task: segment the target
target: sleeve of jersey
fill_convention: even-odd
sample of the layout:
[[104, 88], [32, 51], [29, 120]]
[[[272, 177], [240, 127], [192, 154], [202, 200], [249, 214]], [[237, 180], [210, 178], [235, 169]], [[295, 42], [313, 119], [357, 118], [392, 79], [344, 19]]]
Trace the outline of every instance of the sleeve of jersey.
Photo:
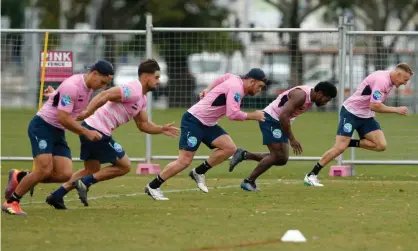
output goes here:
[[226, 116], [231, 120], [236, 120], [241, 121], [246, 119], [247, 117], [247, 113], [241, 111], [240, 108], [241, 101], [244, 95], [241, 84], [239, 83], [235, 83], [228, 86], [227, 98], [226, 107]]
[[372, 93], [371, 91], [370, 102], [373, 103], [382, 103], [384, 100], [384, 94], [383, 94], [386, 87], [385, 88], [384, 80], [376, 79], [373, 83], [371, 87]]
[[73, 111], [74, 105], [77, 99], [77, 90], [74, 86], [67, 82], [63, 82], [60, 87], [59, 93], [60, 95], [60, 99], [58, 105], [58, 109], [64, 111], [68, 113], [70, 113]]
[[135, 99], [134, 95], [132, 94], [134, 93], [131, 87], [127, 85], [121, 85], [120, 87], [121, 95], [121, 99], [122, 103], [130, 102], [131, 101]]

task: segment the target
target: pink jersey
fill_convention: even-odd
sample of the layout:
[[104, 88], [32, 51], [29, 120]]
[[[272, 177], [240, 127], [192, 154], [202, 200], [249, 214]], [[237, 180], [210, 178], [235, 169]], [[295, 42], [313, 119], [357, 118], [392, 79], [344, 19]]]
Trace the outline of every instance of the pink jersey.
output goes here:
[[371, 111], [370, 106], [369, 108], [370, 103], [382, 103], [388, 96], [393, 87], [390, 77], [390, 71], [377, 71], [372, 73], [363, 80], [357, 90], [342, 104], [349, 112], [358, 117], [365, 118], [375, 117], [375, 112]]
[[232, 74], [226, 74], [215, 80], [215, 86], [211, 91], [206, 94], [207, 95], [187, 111], [205, 125], [210, 126], [216, 125], [222, 116], [226, 115], [231, 120], [245, 120], [247, 116], [246, 112], [241, 112], [240, 107], [242, 99], [245, 95], [244, 90], [243, 83], [240, 77]]
[[58, 110], [64, 111], [70, 114], [74, 120], [87, 106], [91, 98], [93, 90], [88, 88], [85, 83], [83, 74], [78, 74], [70, 77], [63, 81], [57, 89], [51, 95], [47, 101], [38, 112], [37, 115], [39, 116], [48, 123], [56, 127], [61, 129], [65, 129], [58, 121]]
[[307, 111], [311, 108], [313, 104], [310, 97], [311, 92], [312, 88], [308, 86], [304, 85], [300, 86], [297, 86], [286, 91], [282, 93], [272, 102], [263, 110], [275, 119], [279, 121], [279, 118], [282, 108], [284, 105], [288, 100], [288, 94], [295, 89], [299, 89], [303, 90], [306, 94], [305, 101], [304, 105], [298, 109], [292, 114], [290, 118], [292, 119]]
[[96, 109], [95, 113], [91, 116], [84, 120], [88, 125], [96, 129], [106, 135], [110, 136], [113, 130], [124, 124], [128, 122], [140, 112], [145, 110], [147, 101], [146, 95], [144, 95], [142, 90], [142, 86], [139, 80], [136, 80], [119, 86], [121, 93], [122, 98], [121, 102], [108, 102], [97, 110]]

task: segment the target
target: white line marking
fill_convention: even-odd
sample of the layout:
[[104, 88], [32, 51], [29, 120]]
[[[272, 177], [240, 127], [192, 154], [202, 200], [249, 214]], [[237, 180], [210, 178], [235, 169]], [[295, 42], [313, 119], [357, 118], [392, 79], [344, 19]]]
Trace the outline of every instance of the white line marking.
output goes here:
[[[326, 183], [343, 184], [341, 183], [352, 184], [363, 184], [367, 183], [372, 184], [414, 184], [418, 183], [418, 181], [414, 181], [410, 180], [406, 181], [393, 181], [387, 180], [383, 181], [375, 180], [376, 181], [370, 180], [326, 180]], [[97, 200], [111, 198], [117, 198], [125, 196], [128, 197], [142, 196], [146, 195], [145, 192], [135, 192], [137, 193], [119, 194], [113, 194], [105, 195], [90, 197], [88, 199], [89, 201], [93, 200]], [[257, 182], [257, 184], [264, 185], [275, 185], [279, 184], [292, 185], [299, 184], [303, 187], [303, 180], [288, 180], [278, 179], [280, 180], [269, 182]], [[197, 188], [191, 188], [187, 189], [179, 189], [163, 190], [164, 193], [174, 193], [196, 191], [201, 191]], [[211, 187], [207, 188], [214, 190], [220, 189], [239, 188], [239, 183], [234, 185], [230, 185]], [[35, 201], [31, 202], [25, 202], [19, 203], [22, 205], [38, 204], [42, 204], [47, 203], [44, 201]], [[79, 201], [79, 199], [69, 199], [64, 201], [67, 202]], [[315, 189], [322, 189], [320, 188], [312, 188]]]

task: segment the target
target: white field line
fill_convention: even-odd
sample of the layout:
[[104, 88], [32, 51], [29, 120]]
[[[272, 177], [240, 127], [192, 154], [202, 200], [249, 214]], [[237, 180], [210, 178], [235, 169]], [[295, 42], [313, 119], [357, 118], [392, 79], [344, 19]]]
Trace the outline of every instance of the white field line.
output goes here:
[[[325, 185], [328, 183], [343, 184], [343, 183], [348, 184], [389, 184], [387, 185], [394, 184], [417, 184], [418, 181], [382, 181], [375, 180], [377, 181], [363, 180], [326, 180]], [[113, 194], [105, 195], [90, 197], [88, 199], [89, 201], [93, 200], [97, 200], [110, 198], [129, 197], [142, 196], [146, 195], [145, 192], [135, 192], [137, 193]], [[279, 184], [292, 185], [298, 184], [303, 185], [303, 180], [285, 180], [279, 179], [279, 180], [268, 182], [257, 182], [257, 184], [262, 185], [275, 185]], [[200, 190], [197, 188], [190, 188], [186, 189], [179, 189], [163, 190], [164, 193], [174, 193], [196, 191]], [[239, 184], [235, 184], [234, 185], [230, 185], [211, 187], [207, 187], [212, 190], [222, 189], [239, 188]], [[33, 201], [31, 202], [24, 202], [20, 203], [21, 205], [40, 204], [44, 204], [46, 201]], [[79, 201], [79, 199], [68, 199], [64, 201], [66, 202]], [[326, 189], [326, 187], [322, 188], [311, 188], [314, 189]]]

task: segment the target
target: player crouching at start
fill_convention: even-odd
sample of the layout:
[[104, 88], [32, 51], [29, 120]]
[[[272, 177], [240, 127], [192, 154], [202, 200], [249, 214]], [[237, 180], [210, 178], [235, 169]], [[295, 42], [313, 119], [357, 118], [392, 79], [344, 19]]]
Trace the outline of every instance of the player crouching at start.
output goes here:
[[[131, 164], [121, 145], [116, 142], [112, 137], [112, 132], [117, 128], [133, 119], [140, 131], [150, 134], [164, 134], [168, 136], [179, 136], [179, 129], [173, 126], [173, 123], [162, 126], [156, 125], [148, 120], [146, 109], [147, 102], [146, 93], [153, 90], [159, 84], [160, 72], [160, 68], [157, 62], [153, 58], [140, 63], [138, 70], [138, 75], [139, 79], [107, 90], [102, 92], [92, 99], [86, 110], [81, 113], [77, 120], [84, 120], [81, 125], [88, 129], [97, 131], [102, 135], [102, 139], [98, 141], [92, 141], [83, 136], [80, 136], [81, 148], [80, 157], [84, 162], [84, 169], [80, 170], [72, 175], [71, 179], [47, 197], [46, 202], [58, 209], [66, 209], [63, 198], [66, 194], [74, 188], [77, 189], [81, 202], [88, 207], [87, 193], [90, 186], [98, 182], [107, 180], [127, 174], [131, 169]], [[100, 169], [101, 165], [105, 163], [111, 163], [111, 165]]]
[[320, 82], [314, 88], [305, 85], [297, 86], [286, 91], [279, 95], [276, 100], [269, 104], [264, 110], [266, 114], [266, 120], [263, 122], [259, 122], [260, 129], [263, 137], [263, 144], [268, 147], [270, 153], [254, 153], [238, 148], [230, 162], [230, 166], [229, 171], [231, 172], [237, 164], [244, 160], [253, 160], [258, 162], [256, 167], [249, 176], [242, 181], [241, 188], [247, 191], [257, 191], [256, 179], [274, 165], [277, 166], [285, 166], [289, 157], [289, 142], [295, 154], [298, 155], [302, 153], [302, 146], [295, 137], [291, 129], [291, 120], [309, 110], [315, 104], [318, 106], [323, 106], [337, 96], [337, 88], [331, 82]]

